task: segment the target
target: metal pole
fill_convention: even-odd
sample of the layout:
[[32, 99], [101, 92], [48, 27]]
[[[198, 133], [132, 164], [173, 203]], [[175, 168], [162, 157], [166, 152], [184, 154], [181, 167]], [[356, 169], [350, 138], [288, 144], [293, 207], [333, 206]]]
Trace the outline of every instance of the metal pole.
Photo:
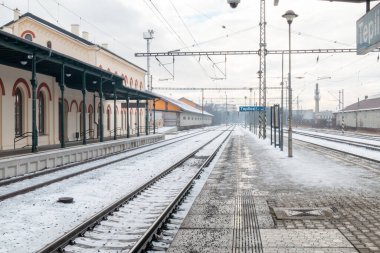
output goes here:
[[82, 135], [83, 141], [83, 145], [85, 145], [87, 144], [86, 135], [86, 72], [83, 72], [82, 83], [82, 93], [83, 97], [82, 112], [82, 121], [83, 131]]
[[280, 119], [281, 128], [280, 131], [280, 150], [283, 151], [283, 126], [284, 128], [283, 124], [284, 114], [283, 110], [284, 102], [284, 76], [283, 78], [284, 72], [284, 53], [282, 53], [282, 74], [281, 79], [282, 77], [281, 86], [281, 102]]
[[127, 95], [127, 101], [126, 99], [127, 107], [127, 138], [130, 138], [130, 120], [129, 115], [130, 113], [129, 98]]
[[344, 114], [344, 89], [342, 89], [342, 134], [344, 134], [345, 129]]
[[60, 103], [61, 109], [60, 122], [60, 126], [59, 126], [61, 130], [60, 136], [61, 140], [61, 148], [65, 148], [65, 131], [64, 127], [65, 123], [64, 110], [65, 106], [64, 105], [64, 98], [65, 80], [65, 67], [66, 66], [62, 65], [61, 72], [61, 81], [60, 85], [61, 95], [61, 105]]
[[116, 82], [114, 85], [114, 140], [117, 140], [117, 109], [116, 102], [117, 98], [116, 93]]
[[100, 91], [99, 95], [100, 99], [100, 106], [99, 111], [100, 115], [99, 119], [100, 118], [99, 122], [100, 126], [99, 128], [100, 132], [100, 142], [103, 142], [104, 140], [104, 133], [103, 116], [103, 78], [101, 78], [100, 83]]
[[139, 136], [140, 132], [140, 116], [139, 103], [139, 99], [137, 99], [137, 136]]
[[202, 91], [202, 128], [204, 124], [203, 120], [204, 118], [204, 89], [200, 90]]
[[156, 111], [156, 101], [154, 98], [153, 105], [153, 129], [154, 127], [153, 131], [154, 135], [156, 132], [156, 122], [155, 117], [156, 113], [155, 115]]
[[146, 100], [146, 120], [145, 129], [145, 133], [147, 136], [149, 132], [148, 129], [149, 121], [149, 117], [148, 112], [149, 114], [148, 106], [149, 108], [148, 100]]
[[227, 95], [225, 92], [226, 99], [225, 103], [227, 104], [225, 104], [226, 108], [226, 125], [227, 127], [228, 114], [227, 101]]
[[288, 82], [289, 104], [289, 114], [288, 133], [288, 157], [293, 157], [292, 142], [292, 97], [291, 78], [291, 22], [289, 22], [289, 78]]
[[32, 77], [31, 81], [32, 87], [32, 152], [38, 152], [38, 140], [37, 121], [36, 102], [36, 91], [37, 87], [36, 74], [36, 57], [35, 53], [33, 53], [32, 66]]

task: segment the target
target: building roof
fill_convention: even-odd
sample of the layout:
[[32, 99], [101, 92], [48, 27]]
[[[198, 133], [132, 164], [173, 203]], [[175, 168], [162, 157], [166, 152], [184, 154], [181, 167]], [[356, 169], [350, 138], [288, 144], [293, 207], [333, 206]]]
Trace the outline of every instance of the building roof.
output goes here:
[[113, 52], [97, 44], [91, 42], [71, 32], [64, 29], [33, 14], [29, 12], [26, 13], [22, 15], [21, 15], [19, 19], [17, 20], [13, 20], [7, 23], [0, 28], [2, 29], [11, 25], [17, 22], [23, 18], [27, 17], [32, 19], [53, 29], [70, 37], [73, 39], [85, 44], [89, 46], [96, 46], [118, 58], [137, 68], [142, 71], [146, 72], [146, 70], [129, 61]]
[[[103, 82], [103, 92], [106, 99], [113, 99], [116, 93], [117, 99], [124, 99], [128, 98], [135, 99], [152, 99], [157, 97], [154, 94], [126, 87], [122, 85], [124, 78], [108, 71], [53, 50], [6, 32], [0, 30], [0, 54], [1, 64], [4, 65], [28, 71], [32, 70], [32, 62], [28, 56], [35, 55], [38, 62], [36, 65], [36, 72], [54, 77], [58, 83], [61, 79], [62, 69], [64, 65], [65, 73], [70, 73], [70, 77], [65, 77], [65, 86], [73, 89], [82, 90], [84, 79], [86, 84], [86, 90], [93, 92], [99, 91], [99, 85], [102, 78]], [[20, 63], [25, 61], [25, 65]], [[83, 78], [84, 72], [86, 78]]]
[[[202, 107], [202, 106], [198, 104], [191, 100], [184, 97], [183, 97], [178, 100], [187, 104], [190, 103], [195, 105], [195, 108], [200, 109], [201, 111]], [[187, 102], [189, 103], [186, 103]]]
[[197, 114], [201, 114], [214, 117], [213, 116], [213, 115], [205, 111], [204, 110], [202, 114], [202, 111], [185, 103], [175, 99], [164, 96], [160, 94], [155, 93], [151, 93], [153, 94], [161, 99], [165, 101], [173, 104], [181, 109], [182, 111], [189, 112]]
[[367, 110], [380, 109], [380, 97], [376, 98], [368, 99], [365, 99], [363, 100], [350, 105], [344, 108], [344, 111], [356, 111]]

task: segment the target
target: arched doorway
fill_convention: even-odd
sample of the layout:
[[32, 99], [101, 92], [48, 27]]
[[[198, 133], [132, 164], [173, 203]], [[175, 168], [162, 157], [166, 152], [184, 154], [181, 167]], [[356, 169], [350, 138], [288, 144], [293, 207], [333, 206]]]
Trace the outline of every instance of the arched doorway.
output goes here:
[[[68, 141], [68, 118], [69, 106], [66, 100], [64, 100], [64, 135], [65, 141]], [[59, 139], [61, 143], [62, 141], [61, 137], [62, 133], [62, 125], [61, 121], [62, 115], [62, 99], [60, 99], [59, 102]]]

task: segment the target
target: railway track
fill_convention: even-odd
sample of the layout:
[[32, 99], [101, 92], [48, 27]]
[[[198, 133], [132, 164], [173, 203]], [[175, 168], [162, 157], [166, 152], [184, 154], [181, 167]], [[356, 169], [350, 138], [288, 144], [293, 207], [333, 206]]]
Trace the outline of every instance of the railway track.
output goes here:
[[[207, 133], [212, 130], [208, 130], [204, 131], [198, 131], [196, 132], [156, 143], [135, 148], [106, 157], [68, 166], [61, 167], [40, 173], [37, 175], [28, 175], [11, 180], [7, 180], [3, 182], [0, 182], [0, 201], [1, 201], [36, 190], [54, 183], [80, 175], [103, 167], [107, 165], [119, 162], [161, 148], [181, 142], [200, 135]], [[21, 181], [25, 181], [20, 185], [19, 185]]]
[[299, 135], [320, 139], [337, 143], [346, 144], [351, 146], [363, 148], [376, 151], [380, 151], [380, 144], [374, 144], [366, 142], [357, 141], [349, 140], [341, 138], [334, 137], [330, 136], [325, 136], [311, 133], [301, 132], [296, 130], [294, 131], [293, 129], [293, 133]]
[[193, 183], [210, 163], [217, 153], [220, 148], [230, 135], [232, 131], [224, 131], [187, 156], [168, 168], [148, 182], [145, 183], [131, 193], [119, 199], [59, 238], [42, 249], [38, 251], [42, 253], [49, 252], [92, 252], [96, 251], [103, 252], [141, 252], [148, 248], [152, 240], [172, 213], [184, 198], [191, 188]]
[[380, 159], [374, 159], [364, 156], [359, 155], [351, 152], [347, 152], [339, 149], [332, 148], [306, 141], [295, 139], [299, 143], [296, 145], [302, 146], [306, 148], [311, 149], [326, 156], [343, 161], [348, 163], [353, 164], [371, 171], [375, 173], [380, 175], [380, 171], [379, 169], [380, 163]]

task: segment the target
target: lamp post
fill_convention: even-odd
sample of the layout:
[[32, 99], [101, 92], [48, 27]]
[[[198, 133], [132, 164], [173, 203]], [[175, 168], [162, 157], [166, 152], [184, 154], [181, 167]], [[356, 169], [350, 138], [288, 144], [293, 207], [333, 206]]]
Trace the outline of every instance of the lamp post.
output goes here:
[[289, 95], [288, 102], [289, 100], [289, 105], [288, 134], [288, 157], [293, 157], [292, 142], [292, 99], [291, 78], [291, 25], [294, 19], [295, 18], [299, 16], [293, 12], [295, 11], [289, 10], [282, 16], [282, 17], [286, 19], [289, 26], [289, 70], [288, 91]]

